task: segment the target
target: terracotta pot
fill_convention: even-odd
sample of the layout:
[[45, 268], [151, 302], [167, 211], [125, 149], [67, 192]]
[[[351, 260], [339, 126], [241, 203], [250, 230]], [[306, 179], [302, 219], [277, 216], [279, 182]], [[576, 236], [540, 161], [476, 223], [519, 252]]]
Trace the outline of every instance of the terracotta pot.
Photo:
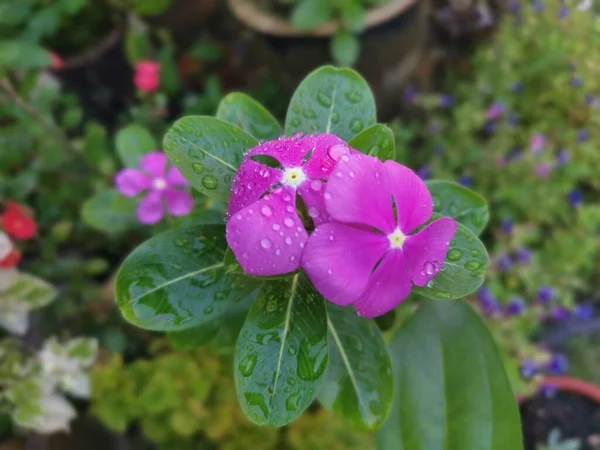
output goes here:
[[564, 376], [549, 376], [544, 378], [544, 383], [548, 385], [556, 387], [559, 390], [579, 395], [587, 398], [599, 404], [600, 406], [600, 387], [593, 384], [574, 377]]
[[[429, 0], [390, 0], [389, 2], [369, 10], [366, 15], [364, 31], [360, 34], [361, 44], [361, 52], [356, 68], [369, 82], [375, 93], [380, 111], [384, 116], [392, 114], [400, 109], [402, 101], [402, 90], [408, 79], [418, 66], [424, 49], [428, 33]], [[271, 75], [277, 78], [285, 88], [292, 89], [308, 73], [316, 67], [332, 62], [329, 47], [330, 39], [339, 27], [339, 22], [330, 21], [310, 31], [299, 30], [284, 18], [262, 11], [255, 0], [227, 0], [231, 10], [237, 20], [255, 33], [264, 37], [263, 42], [255, 52], [255, 58], [270, 68]]]

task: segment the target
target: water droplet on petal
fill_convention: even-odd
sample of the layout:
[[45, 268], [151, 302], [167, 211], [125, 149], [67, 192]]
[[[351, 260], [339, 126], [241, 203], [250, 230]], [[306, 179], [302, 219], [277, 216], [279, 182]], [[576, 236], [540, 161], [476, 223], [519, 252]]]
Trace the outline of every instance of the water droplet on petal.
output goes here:
[[242, 220], [243, 218], [244, 217], [240, 214], [239, 214], [236, 216], [237, 220]]
[[311, 207], [308, 209], [308, 213], [310, 217], [315, 218], [319, 217], [319, 210], [315, 207]]
[[327, 200], [331, 199], [332, 196], [331, 195], [329, 192], [327, 192], [324, 194], [324, 198]]
[[285, 242], [287, 245], [291, 245], [293, 241], [291, 237], [290, 238], [289, 236], [285, 238]]
[[344, 144], [340, 143], [339, 143], [332, 145], [328, 150], [328, 156], [335, 161], [339, 161], [338, 160], [341, 156], [346, 154], [350, 151], [348, 147]]
[[268, 205], [263, 205], [261, 209], [261, 213], [265, 216], [268, 217], [272, 216], [273, 212], [272, 208]]
[[353, 178], [355, 177], [355, 173], [352, 171], [350, 171], [349, 174], [350, 177]]
[[291, 205], [289, 203], [286, 207], [286, 210], [291, 213], [295, 212], [295, 208]]
[[322, 183], [318, 180], [313, 180], [310, 185], [312, 190], [315, 191], [320, 191], [322, 186]]
[[265, 249], [267, 249], [271, 247], [271, 241], [267, 238], [265, 238], [261, 240], [261, 246]]
[[343, 173], [341, 171], [337, 171], [336, 174], [336, 176], [340, 178], [343, 177]]
[[286, 226], [290, 228], [294, 226], [294, 220], [292, 218], [288, 217], [287, 216], [284, 220], [285, 227]]
[[331, 275], [333, 274], [333, 270], [332, 269], [328, 269], [327, 272], [330, 276]]
[[272, 226], [273, 230], [278, 231], [280, 229], [280, 225], [278, 224], [273, 224]]

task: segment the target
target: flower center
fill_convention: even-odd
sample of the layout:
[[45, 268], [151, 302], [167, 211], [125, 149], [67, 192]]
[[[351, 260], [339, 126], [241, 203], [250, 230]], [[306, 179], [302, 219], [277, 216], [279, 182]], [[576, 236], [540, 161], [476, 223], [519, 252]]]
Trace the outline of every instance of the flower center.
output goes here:
[[167, 187], [167, 183], [164, 178], [156, 178], [153, 182], [153, 188], [156, 190], [162, 191], [163, 190]]
[[390, 242], [390, 247], [393, 249], [398, 249], [402, 248], [404, 242], [406, 238], [406, 237], [402, 232], [400, 229], [396, 229], [394, 232], [388, 235], [388, 239]]
[[307, 178], [306, 174], [304, 172], [299, 166], [295, 168], [290, 168], [285, 170], [283, 177], [282, 183], [291, 187], [296, 188], [300, 186]]

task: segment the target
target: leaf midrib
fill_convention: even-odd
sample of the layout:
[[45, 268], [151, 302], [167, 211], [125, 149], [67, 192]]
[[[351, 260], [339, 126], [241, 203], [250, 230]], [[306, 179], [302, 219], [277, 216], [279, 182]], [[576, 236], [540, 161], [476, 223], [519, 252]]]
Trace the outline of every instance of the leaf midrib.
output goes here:
[[211, 158], [220, 163], [226, 167], [233, 172], [236, 172], [237, 169], [233, 166], [224, 160], [209, 152], [208, 152], [196, 144], [192, 142], [192, 146], [208, 157]]

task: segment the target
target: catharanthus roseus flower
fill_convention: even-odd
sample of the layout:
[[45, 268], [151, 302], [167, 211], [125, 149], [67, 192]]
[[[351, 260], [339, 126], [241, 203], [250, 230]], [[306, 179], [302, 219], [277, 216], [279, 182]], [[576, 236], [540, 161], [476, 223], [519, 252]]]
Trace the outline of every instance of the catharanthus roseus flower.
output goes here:
[[537, 155], [542, 151], [545, 144], [545, 139], [544, 135], [540, 134], [536, 134], [531, 137], [529, 146], [531, 151], [534, 155]]
[[[229, 217], [226, 229], [228, 243], [244, 270], [252, 275], [274, 275], [294, 271], [299, 267], [301, 255], [309, 235], [297, 211], [297, 194], [301, 198], [315, 226], [330, 219], [324, 204], [325, 181], [329, 176], [340, 157], [354, 152], [344, 141], [331, 134], [314, 135], [284, 137], [263, 143], [251, 149], [246, 155], [233, 181], [228, 213]], [[261, 158], [269, 158], [280, 167], [273, 167], [259, 162]]]
[[160, 77], [159, 77], [161, 65], [157, 62], [148, 60], [137, 62], [135, 69], [134, 84], [138, 89], [144, 92], [152, 92], [156, 90], [159, 84]]
[[424, 182], [411, 170], [393, 161], [382, 162], [375, 158], [360, 154], [342, 156], [328, 182], [324, 197], [327, 211], [334, 221], [319, 225], [309, 239], [302, 257], [302, 266], [318, 291], [328, 300], [339, 305], [353, 305], [359, 314], [368, 317], [378, 316], [394, 308], [408, 296], [413, 285], [426, 286], [443, 268], [443, 263], [451, 240], [456, 230], [456, 221], [451, 218], [437, 219], [418, 231], [431, 217], [433, 210], [432, 198]]
[[188, 183], [176, 167], [167, 168], [167, 156], [161, 152], [151, 152], [144, 155], [140, 163], [140, 169], [128, 168], [122, 170], [115, 176], [115, 185], [121, 194], [128, 197], [134, 197], [144, 192], [147, 194], [139, 202], [136, 212], [138, 220], [144, 224], [153, 224], [158, 222], [163, 218], [165, 209], [171, 216], [183, 216], [189, 214], [193, 207], [193, 199], [190, 193], [182, 188], [187, 187]]
[[5, 209], [0, 218], [0, 224], [5, 232], [14, 239], [21, 240], [26, 240], [32, 238], [37, 232], [37, 223], [31, 218], [32, 213], [29, 209], [13, 201], [8, 201]]

